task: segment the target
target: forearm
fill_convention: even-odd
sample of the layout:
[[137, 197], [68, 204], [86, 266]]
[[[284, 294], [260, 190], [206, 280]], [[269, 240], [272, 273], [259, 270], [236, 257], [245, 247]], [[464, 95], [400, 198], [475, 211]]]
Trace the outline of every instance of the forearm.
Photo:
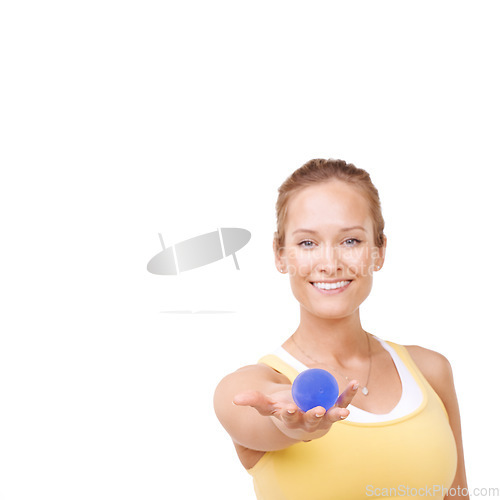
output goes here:
[[237, 440], [233, 437], [236, 442], [247, 448], [259, 451], [276, 451], [281, 450], [298, 443], [302, 441], [299, 434], [295, 437], [286, 434], [283, 430], [278, 427], [278, 419], [271, 416], [263, 416], [256, 414], [258, 421], [253, 423], [247, 427], [247, 431], [241, 436]]

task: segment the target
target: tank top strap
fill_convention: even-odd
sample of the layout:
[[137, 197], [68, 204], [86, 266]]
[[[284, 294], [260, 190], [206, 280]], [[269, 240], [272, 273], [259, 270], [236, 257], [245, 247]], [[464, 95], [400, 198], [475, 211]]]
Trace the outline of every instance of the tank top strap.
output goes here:
[[384, 341], [388, 344], [396, 351], [400, 358], [414, 377], [418, 380], [421, 386], [424, 386], [428, 395], [436, 399], [439, 403], [446, 416], [449, 418], [446, 408], [444, 404], [439, 396], [434, 390], [414, 361], [405, 346], [391, 342], [386, 340]]

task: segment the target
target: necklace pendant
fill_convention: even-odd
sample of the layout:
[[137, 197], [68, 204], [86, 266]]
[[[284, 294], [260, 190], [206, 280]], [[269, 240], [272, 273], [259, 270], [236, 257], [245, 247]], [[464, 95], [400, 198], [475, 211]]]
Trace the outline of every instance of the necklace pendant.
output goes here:
[[362, 388], [361, 391], [365, 396], [367, 396], [369, 392], [367, 387], [366, 386]]

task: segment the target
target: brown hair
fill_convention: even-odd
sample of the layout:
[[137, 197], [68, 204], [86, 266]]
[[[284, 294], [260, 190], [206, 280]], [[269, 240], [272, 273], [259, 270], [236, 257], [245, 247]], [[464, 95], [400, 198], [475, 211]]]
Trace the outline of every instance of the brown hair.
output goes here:
[[328, 159], [313, 159], [294, 171], [282, 184], [278, 190], [279, 194], [276, 204], [277, 230], [274, 234], [276, 249], [283, 248], [285, 237], [284, 231], [288, 204], [292, 195], [301, 189], [316, 183], [334, 180], [343, 181], [359, 189], [368, 201], [373, 223], [375, 245], [380, 248], [384, 243], [384, 228], [385, 224], [382, 214], [378, 191], [372, 182], [368, 172], [342, 160]]

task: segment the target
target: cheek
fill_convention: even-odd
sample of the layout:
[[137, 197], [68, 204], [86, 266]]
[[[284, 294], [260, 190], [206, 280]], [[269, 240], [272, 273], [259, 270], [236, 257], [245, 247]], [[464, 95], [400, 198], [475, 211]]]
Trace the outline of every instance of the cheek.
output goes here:
[[370, 265], [371, 264], [370, 253], [365, 249], [355, 249], [349, 252], [345, 252], [342, 257], [342, 260], [345, 266], [349, 268], [350, 272], [360, 277], [369, 275]]
[[314, 267], [317, 261], [317, 257], [313, 250], [306, 251], [298, 249], [300, 250], [291, 250], [287, 252], [288, 271], [291, 277], [303, 277], [311, 273], [311, 271]]
[[366, 277], [363, 281], [360, 287], [359, 302], [360, 304], [370, 295], [372, 288], [373, 281], [372, 277]]
[[310, 275], [314, 268], [315, 264], [315, 260], [309, 256], [303, 256], [296, 260], [297, 272], [297, 276], [302, 277]]
[[311, 300], [311, 295], [312, 291], [309, 291], [307, 287], [313, 285], [306, 284], [303, 278], [304, 277], [296, 276], [290, 278], [290, 288], [293, 295], [298, 302], [303, 305], [309, 304]]

